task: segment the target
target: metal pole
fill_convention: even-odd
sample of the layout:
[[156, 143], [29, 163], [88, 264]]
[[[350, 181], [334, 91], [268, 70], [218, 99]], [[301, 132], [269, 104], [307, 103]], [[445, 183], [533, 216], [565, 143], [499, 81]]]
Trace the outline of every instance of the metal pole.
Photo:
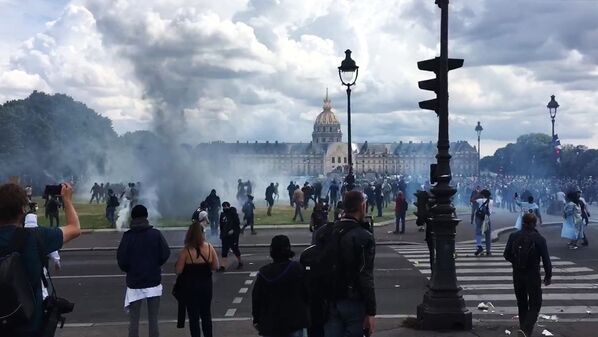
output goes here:
[[552, 139], [554, 142], [555, 129], [554, 131], [555, 119], [554, 117], [551, 118], [552, 124]]
[[477, 164], [478, 168], [477, 172], [478, 178], [480, 175], [480, 155], [481, 151], [480, 146], [480, 132], [478, 132], [478, 160]]
[[429, 330], [456, 329], [470, 330], [472, 326], [472, 315], [466, 306], [457, 283], [455, 260], [455, 242], [456, 226], [460, 221], [452, 216], [455, 209], [452, 205], [451, 198], [457, 191], [449, 185], [452, 178], [450, 163], [451, 156], [449, 152], [450, 144], [449, 138], [448, 97], [448, 0], [435, 0], [441, 10], [441, 40], [440, 65], [437, 76], [439, 83], [439, 92], [437, 93], [439, 126], [437, 149], [438, 147], [436, 174], [437, 185], [431, 190], [436, 204], [431, 208], [432, 218], [430, 222], [433, 247], [435, 253], [430, 282], [422, 303], [418, 306], [417, 315], [423, 329]]
[[352, 158], [352, 150], [351, 127], [351, 89], [350, 85], [347, 85], [347, 109], [348, 131], [348, 174], [346, 178], [347, 187], [347, 191], [351, 191], [354, 187], [353, 167]]

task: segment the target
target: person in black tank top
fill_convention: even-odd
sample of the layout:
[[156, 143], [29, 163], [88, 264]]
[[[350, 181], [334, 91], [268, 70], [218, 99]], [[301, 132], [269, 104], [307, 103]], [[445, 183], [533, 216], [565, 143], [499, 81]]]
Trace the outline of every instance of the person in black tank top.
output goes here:
[[[199, 223], [195, 223], [190, 226], [185, 239], [185, 246], [180, 252], [176, 265], [177, 279], [177, 283], [175, 287], [176, 296], [179, 301], [179, 322], [178, 327], [184, 327], [184, 311], [186, 311], [189, 318], [190, 331], [192, 337], [200, 337], [202, 330], [205, 337], [213, 337], [212, 328], [211, 308], [212, 294], [212, 272], [218, 269], [219, 264], [217, 255], [212, 245], [205, 241], [203, 228]], [[200, 318], [201, 320], [201, 331], [200, 328]]]

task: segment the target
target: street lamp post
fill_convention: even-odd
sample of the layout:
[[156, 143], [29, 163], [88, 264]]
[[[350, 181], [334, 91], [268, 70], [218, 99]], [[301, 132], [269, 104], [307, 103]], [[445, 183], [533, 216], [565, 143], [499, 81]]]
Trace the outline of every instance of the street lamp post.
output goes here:
[[354, 187], [355, 182], [355, 178], [353, 174], [352, 149], [351, 130], [351, 88], [356, 82], [358, 75], [358, 67], [355, 62], [351, 57], [351, 50], [347, 49], [345, 52], [345, 59], [341, 62], [341, 66], [338, 67], [339, 77], [341, 81], [342, 85], [346, 86], [347, 100], [347, 114], [348, 136], [348, 173], [345, 179], [346, 189], [347, 191], [351, 191]]
[[547, 105], [548, 110], [549, 108], [549, 112], [552, 124], [552, 140], [554, 143], [555, 131], [555, 120], [557, 112], [558, 107], [559, 109], [559, 105], [558, 103], [555, 99], [555, 95], [551, 95], [551, 99], [549, 103]]
[[478, 163], [477, 172], [478, 178], [480, 175], [480, 142], [481, 134], [483, 130], [483, 128], [481, 125], [480, 121], [478, 121], [475, 130], [477, 134], [478, 148], [477, 146], [478, 152]]

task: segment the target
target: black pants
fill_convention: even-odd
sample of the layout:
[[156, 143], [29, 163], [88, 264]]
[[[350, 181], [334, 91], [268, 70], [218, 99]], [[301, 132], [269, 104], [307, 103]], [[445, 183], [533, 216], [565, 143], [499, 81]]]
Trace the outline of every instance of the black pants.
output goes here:
[[541, 277], [539, 271], [534, 271], [530, 272], [513, 272], [513, 278], [515, 293], [517, 299], [520, 327], [526, 334], [527, 336], [531, 336], [533, 329], [538, 317], [542, 304], [542, 300]]
[[[201, 285], [198, 285], [194, 291], [192, 298], [187, 305], [187, 311], [189, 319], [190, 331], [192, 337], [200, 337], [202, 330], [205, 337], [213, 337], [212, 330], [211, 303], [212, 297], [212, 284], [211, 280], [208, 282], [201, 282]], [[200, 329], [200, 318], [201, 320], [201, 332]]]

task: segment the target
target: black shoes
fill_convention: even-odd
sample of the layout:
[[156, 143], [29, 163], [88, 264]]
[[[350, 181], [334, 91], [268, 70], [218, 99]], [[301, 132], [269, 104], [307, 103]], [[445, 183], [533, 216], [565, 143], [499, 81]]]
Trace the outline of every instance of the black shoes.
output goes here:
[[477, 249], [474, 254], [476, 257], [480, 255], [480, 253], [481, 255], [483, 251], [483, 247], [479, 246], [478, 245]]
[[588, 240], [586, 239], [588, 238], [584, 238], [582, 241], [582, 246], [588, 246], [589, 244]]
[[217, 268], [217, 272], [225, 272], [226, 268], [224, 266], [220, 266], [218, 270]]
[[239, 262], [237, 267], [237, 271], [238, 270], [242, 269], [244, 264], [241, 262]]

